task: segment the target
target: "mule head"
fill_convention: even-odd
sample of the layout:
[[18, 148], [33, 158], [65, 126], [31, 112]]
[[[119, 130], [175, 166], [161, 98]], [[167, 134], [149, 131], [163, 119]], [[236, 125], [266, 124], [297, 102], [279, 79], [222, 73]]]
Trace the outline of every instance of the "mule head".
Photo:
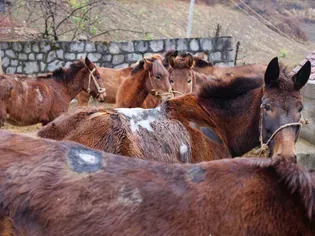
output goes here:
[[87, 75], [88, 73], [88, 80], [85, 80], [85, 83], [86, 82], [84, 87], [88, 93], [92, 95], [94, 97], [100, 102], [104, 102], [106, 97], [106, 90], [103, 85], [101, 77], [101, 75], [98, 70], [96, 66], [93, 62], [90, 61], [88, 57], [86, 57], [84, 62], [87, 70], [86, 73]]
[[166, 68], [163, 66], [162, 61], [162, 57], [158, 55], [154, 55], [149, 58], [145, 58], [140, 61], [139, 64], [147, 73], [146, 86], [150, 93], [155, 96], [161, 98], [163, 101], [173, 97], [173, 96], [169, 79], [169, 74]]
[[177, 56], [171, 56], [169, 60], [170, 70], [169, 68], [170, 74], [170, 82], [175, 96], [177, 96], [192, 92], [193, 87], [193, 83], [195, 83], [193, 71], [192, 69], [194, 64], [194, 60], [193, 56], [189, 53], [188, 53]]
[[303, 122], [301, 115], [303, 105], [299, 91], [307, 82], [309, 78], [311, 70], [311, 65], [308, 60], [298, 73], [292, 76], [287, 73], [285, 69], [280, 66], [279, 67], [278, 58], [272, 59], [267, 68], [265, 74], [265, 91], [262, 99], [261, 110], [261, 137], [264, 144], [268, 143], [271, 157], [279, 157], [291, 161], [296, 162], [295, 143], [297, 140], [301, 125]]

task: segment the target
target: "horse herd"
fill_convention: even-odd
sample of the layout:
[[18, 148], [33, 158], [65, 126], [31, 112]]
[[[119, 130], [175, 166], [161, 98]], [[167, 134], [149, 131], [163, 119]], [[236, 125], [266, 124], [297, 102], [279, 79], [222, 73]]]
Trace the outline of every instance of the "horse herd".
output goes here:
[[[35, 137], [0, 130], [0, 235], [221, 235], [315, 235], [315, 173], [296, 164], [295, 144], [304, 121], [301, 115], [303, 105], [299, 91], [307, 83], [311, 70], [311, 64], [307, 61], [297, 74], [290, 73], [275, 57], [267, 65], [250, 65], [231, 67], [218, 67], [203, 59], [190, 54], [170, 51], [163, 55], [152, 55], [127, 68], [117, 69], [97, 67], [87, 58], [74, 63], [67, 68], [60, 68], [44, 76], [34, 78], [18, 75], [0, 75], [0, 127], [6, 122], [18, 125], [44, 124]], [[269, 158], [239, 158], [257, 146], [269, 150]], [[115, 104], [114, 108], [87, 107], [91, 95], [99, 101]], [[68, 111], [69, 102], [76, 97], [80, 108]]]

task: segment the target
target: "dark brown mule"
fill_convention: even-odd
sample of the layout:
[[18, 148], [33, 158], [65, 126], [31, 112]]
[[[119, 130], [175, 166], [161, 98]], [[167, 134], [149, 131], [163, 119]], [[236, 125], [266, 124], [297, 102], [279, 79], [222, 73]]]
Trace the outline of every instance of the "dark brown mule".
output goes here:
[[219, 235], [273, 235], [278, 236], [297, 235], [310, 236], [315, 234], [315, 176], [314, 172], [289, 162], [277, 159], [256, 159], [240, 158], [183, 165], [174, 165], [138, 160], [95, 151], [74, 143], [66, 142], [56, 142], [7, 133], [2, 131], [0, 135], [0, 211], [1, 215], [0, 228], [0, 235], [22, 235], [31, 236], [54, 235], [135, 235], [139, 236], [154, 235], [196, 235], [200, 236]]
[[175, 96], [177, 96], [191, 92], [198, 92], [201, 86], [207, 81], [213, 79], [221, 79], [228, 80], [239, 77], [255, 77], [259, 76], [263, 79], [266, 68], [266, 65], [250, 65], [231, 67], [221, 67], [213, 66], [213, 64], [201, 59], [202, 58], [194, 57], [188, 53], [166, 55], [169, 59], [169, 67], [170, 79], [172, 87], [174, 91]]
[[[116, 102], [116, 98], [117, 92], [119, 87], [125, 79], [126, 78], [130, 75], [133, 68], [131, 67], [124, 68], [120, 69], [107, 68], [103, 67], [97, 67], [98, 72], [99, 71], [104, 88], [106, 88], [106, 103], [110, 103], [115, 104]], [[79, 107], [80, 106], [87, 106], [90, 98], [90, 95], [84, 91], [81, 91], [77, 97]]]
[[0, 75], [0, 127], [6, 121], [14, 125], [30, 125], [38, 123], [46, 124], [54, 119], [62, 113], [67, 111], [70, 101], [82, 90], [88, 91], [93, 96], [98, 97], [104, 93], [99, 73], [96, 69], [95, 65], [86, 57], [85, 62], [81, 60], [70, 65], [70, 68], [60, 68], [51, 73], [46, 76], [21, 79], [21, 76], [15, 77], [15, 75]]
[[100, 109], [88, 110], [63, 115], [39, 131], [38, 136], [54, 139], [63, 139], [75, 141], [91, 147], [113, 153], [156, 160], [157, 157], [161, 162], [178, 161], [184, 162], [179, 154], [181, 143], [185, 144], [191, 152], [186, 160], [193, 162], [212, 159], [219, 159], [226, 156], [226, 145], [232, 157], [242, 155], [259, 145], [259, 137], [271, 149], [270, 156], [281, 156], [289, 160], [295, 160], [295, 150], [294, 146], [300, 128], [302, 103], [299, 91], [307, 82], [310, 72], [310, 62], [306, 63], [296, 75], [292, 78], [286, 74], [285, 70], [279, 67], [278, 59], [274, 58], [269, 64], [265, 76], [265, 87], [263, 78], [234, 78], [230, 80], [213, 80], [208, 82], [197, 96], [193, 94], [178, 97], [161, 104], [156, 110], [141, 110], [129, 109], [112, 111]]
[[149, 94], [151, 94], [160, 99], [163, 100], [170, 98], [173, 95], [171, 91], [171, 86], [169, 80], [169, 74], [162, 64], [162, 57], [159, 55], [153, 55], [146, 59], [140, 60], [132, 71], [130, 76], [124, 80], [118, 90], [116, 100], [116, 107], [131, 108], [136, 107], [140, 107]]

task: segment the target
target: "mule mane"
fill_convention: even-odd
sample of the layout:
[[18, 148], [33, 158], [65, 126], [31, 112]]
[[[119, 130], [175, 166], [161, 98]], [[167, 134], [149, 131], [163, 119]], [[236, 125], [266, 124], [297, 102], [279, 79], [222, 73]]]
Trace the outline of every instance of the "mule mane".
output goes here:
[[52, 76], [57, 80], [63, 80], [68, 81], [74, 78], [74, 77], [81, 69], [85, 67], [85, 63], [82, 59], [71, 64], [69, 68], [67, 68], [61, 67], [53, 71]]
[[255, 162], [253, 165], [262, 168], [267, 168], [268, 172], [273, 171], [277, 174], [279, 182], [283, 184], [289, 191], [291, 195], [298, 194], [301, 202], [304, 206], [308, 217], [312, 220], [312, 216], [315, 211], [315, 170], [308, 170], [303, 167], [298, 165], [294, 163], [283, 160], [277, 159], [270, 159], [272, 160]]
[[237, 77], [229, 81], [225, 81], [221, 79], [212, 80], [203, 86], [198, 94], [199, 98], [204, 100], [213, 99], [233, 99], [244, 95], [255, 89], [260, 88], [263, 84], [263, 80], [257, 76], [258, 77]]
[[[149, 57], [150, 58], [144, 58], [148, 61], [152, 62], [153, 66], [153, 73], [155, 73], [154, 69], [155, 70], [157, 69], [157, 65], [159, 65], [159, 63], [157, 63], [157, 61], [161, 61], [161, 63], [163, 59], [161, 55], [158, 54], [154, 54]], [[132, 70], [131, 73], [131, 75], [133, 75], [139, 72], [144, 70], [144, 59], [141, 59]]]

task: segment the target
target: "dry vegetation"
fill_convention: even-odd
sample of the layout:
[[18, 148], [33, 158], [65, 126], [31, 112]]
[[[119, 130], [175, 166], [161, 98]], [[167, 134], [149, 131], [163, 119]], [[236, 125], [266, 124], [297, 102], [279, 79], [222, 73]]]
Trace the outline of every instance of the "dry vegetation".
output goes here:
[[[248, 0], [197, 0], [196, 2], [200, 4], [205, 4], [211, 6], [218, 4], [226, 4], [224, 5], [232, 6], [237, 9], [242, 9], [249, 14], [257, 16], [256, 13], [257, 13], [261, 16], [267, 20], [267, 21], [263, 22], [271, 29], [278, 33], [282, 32], [290, 37], [294, 38], [296, 40], [307, 41], [308, 37], [301, 25], [302, 22], [315, 22], [315, 1], [311, 0], [300, 1], [292, 0], [278, 0], [270, 1]], [[267, 23], [271, 20], [272, 24]], [[189, 0], [184, 1], [189, 2]]]
[[[89, 18], [84, 24], [80, 26], [79, 33], [75, 35], [74, 39], [90, 38], [103, 41], [172, 38], [185, 37], [189, 4], [189, 0], [144, 0], [140, 1], [136, 0], [103, 0], [103, 6], [97, 5], [97, 9], [93, 8], [88, 12]], [[232, 35], [235, 42], [240, 41], [241, 45], [239, 59], [239, 63], [267, 63], [271, 57], [280, 56], [284, 62], [292, 65], [296, 64], [304, 58], [310, 51], [314, 50], [314, 44], [310, 42], [305, 42], [299, 43], [280, 35], [266, 26], [260, 21], [238, 9], [229, 0], [222, 0], [218, 1], [225, 4], [213, 4], [218, 2], [214, 0], [203, 0], [203, 2], [208, 1], [208, 5], [201, 3], [195, 5], [194, 17], [191, 37], [201, 37], [214, 36], [217, 23], [222, 25], [221, 35]], [[299, 27], [299, 22], [307, 19], [312, 19], [311, 14], [303, 14], [314, 5], [313, 1], [287, 1], [275, 0], [271, 1], [243, 0], [256, 10], [263, 14], [270, 14], [270, 21], [278, 27], [287, 30], [287, 33], [293, 29], [293, 34], [297, 36], [300, 40], [305, 36], [304, 32]], [[20, 24], [25, 21], [24, 25], [29, 28], [36, 31], [40, 34], [45, 29], [43, 19], [34, 24], [36, 14], [29, 16], [25, 9], [21, 8], [18, 13], [14, 16], [16, 21]], [[58, 40], [71, 40], [73, 37], [73, 32], [58, 35]], [[65, 27], [59, 27], [60, 33], [72, 26], [73, 22], [70, 17]], [[69, 10], [64, 9], [56, 19], [59, 22]], [[97, 19], [97, 24], [93, 24], [89, 19]], [[290, 17], [289, 21], [286, 17]]]

